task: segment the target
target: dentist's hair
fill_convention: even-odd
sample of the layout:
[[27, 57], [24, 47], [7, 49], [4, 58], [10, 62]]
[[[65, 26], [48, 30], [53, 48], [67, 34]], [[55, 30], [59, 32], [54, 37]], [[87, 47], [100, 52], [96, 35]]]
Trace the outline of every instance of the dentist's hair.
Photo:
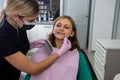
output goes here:
[[4, 16], [3, 11], [0, 11], [0, 26], [1, 26], [3, 19]]
[[6, 2], [5, 11], [6, 15], [10, 16], [10, 15], [14, 14], [24, 16], [29, 16], [39, 13], [39, 5], [37, 0], [7, 0]]

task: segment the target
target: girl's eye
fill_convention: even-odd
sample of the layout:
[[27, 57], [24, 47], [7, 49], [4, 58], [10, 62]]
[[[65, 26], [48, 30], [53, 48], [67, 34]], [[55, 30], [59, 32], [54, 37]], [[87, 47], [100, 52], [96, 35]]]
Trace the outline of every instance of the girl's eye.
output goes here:
[[60, 24], [55, 25], [58, 27], [59, 27], [62, 25]]
[[65, 29], [69, 29], [69, 27], [68, 26], [64, 26]]

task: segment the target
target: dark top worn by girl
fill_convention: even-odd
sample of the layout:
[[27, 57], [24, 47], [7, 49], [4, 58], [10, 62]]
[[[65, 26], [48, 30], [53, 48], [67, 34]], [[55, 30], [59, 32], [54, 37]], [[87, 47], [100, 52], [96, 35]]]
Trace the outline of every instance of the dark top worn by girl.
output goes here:
[[0, 27], [0, 80], [18, 80], [20, 76], [20, 71], [14, 67], [7, 61], [6, 62], [5, 57], [9, 56], [19, 51], [20, 51], [24, 54], [26, 54], [29, 49], [30, 44], [29, 43], [26, 32], [26, 30], [21, 28], [22, 29], [15, 30], [17, 29], [13, 28], [13, 26], [8, 23], [7, 20], [4, 20], [4, 24]]

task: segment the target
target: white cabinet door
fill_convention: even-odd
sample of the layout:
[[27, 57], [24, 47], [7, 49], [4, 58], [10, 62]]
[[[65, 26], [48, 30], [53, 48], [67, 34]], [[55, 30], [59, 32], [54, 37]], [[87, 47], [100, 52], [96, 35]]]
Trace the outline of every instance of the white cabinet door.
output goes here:
[[52, 26], [54, 25], [35, 25], [32, 29], [27, 31], [28, 38], [30, 42], [37, 40], [41, 38], [45, 38], [43, 39], [47, 38], [47, 35], [52, 32]]
[[34, 41], [38, 39], [37, 36], [37, 25], [35, 25], [32, 29], [28, 30], [27, 31], [28, 38], [30, 42]]
[[37, 32], [38, 36], [38, 39], [43, 38], [44, 38], [44, 39], [48, 37], [48, 34], [52, 32], [52, 29], [53, 25], [37, 25], [37, 29], [38, 33]]

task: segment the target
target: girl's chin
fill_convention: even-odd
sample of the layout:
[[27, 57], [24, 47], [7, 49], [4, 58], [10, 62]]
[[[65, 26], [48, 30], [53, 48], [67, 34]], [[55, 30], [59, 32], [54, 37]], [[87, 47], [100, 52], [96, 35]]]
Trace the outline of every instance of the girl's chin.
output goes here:
[[63, 37], [56, 37], [56, 39], [63, 40], [65, 38]]

